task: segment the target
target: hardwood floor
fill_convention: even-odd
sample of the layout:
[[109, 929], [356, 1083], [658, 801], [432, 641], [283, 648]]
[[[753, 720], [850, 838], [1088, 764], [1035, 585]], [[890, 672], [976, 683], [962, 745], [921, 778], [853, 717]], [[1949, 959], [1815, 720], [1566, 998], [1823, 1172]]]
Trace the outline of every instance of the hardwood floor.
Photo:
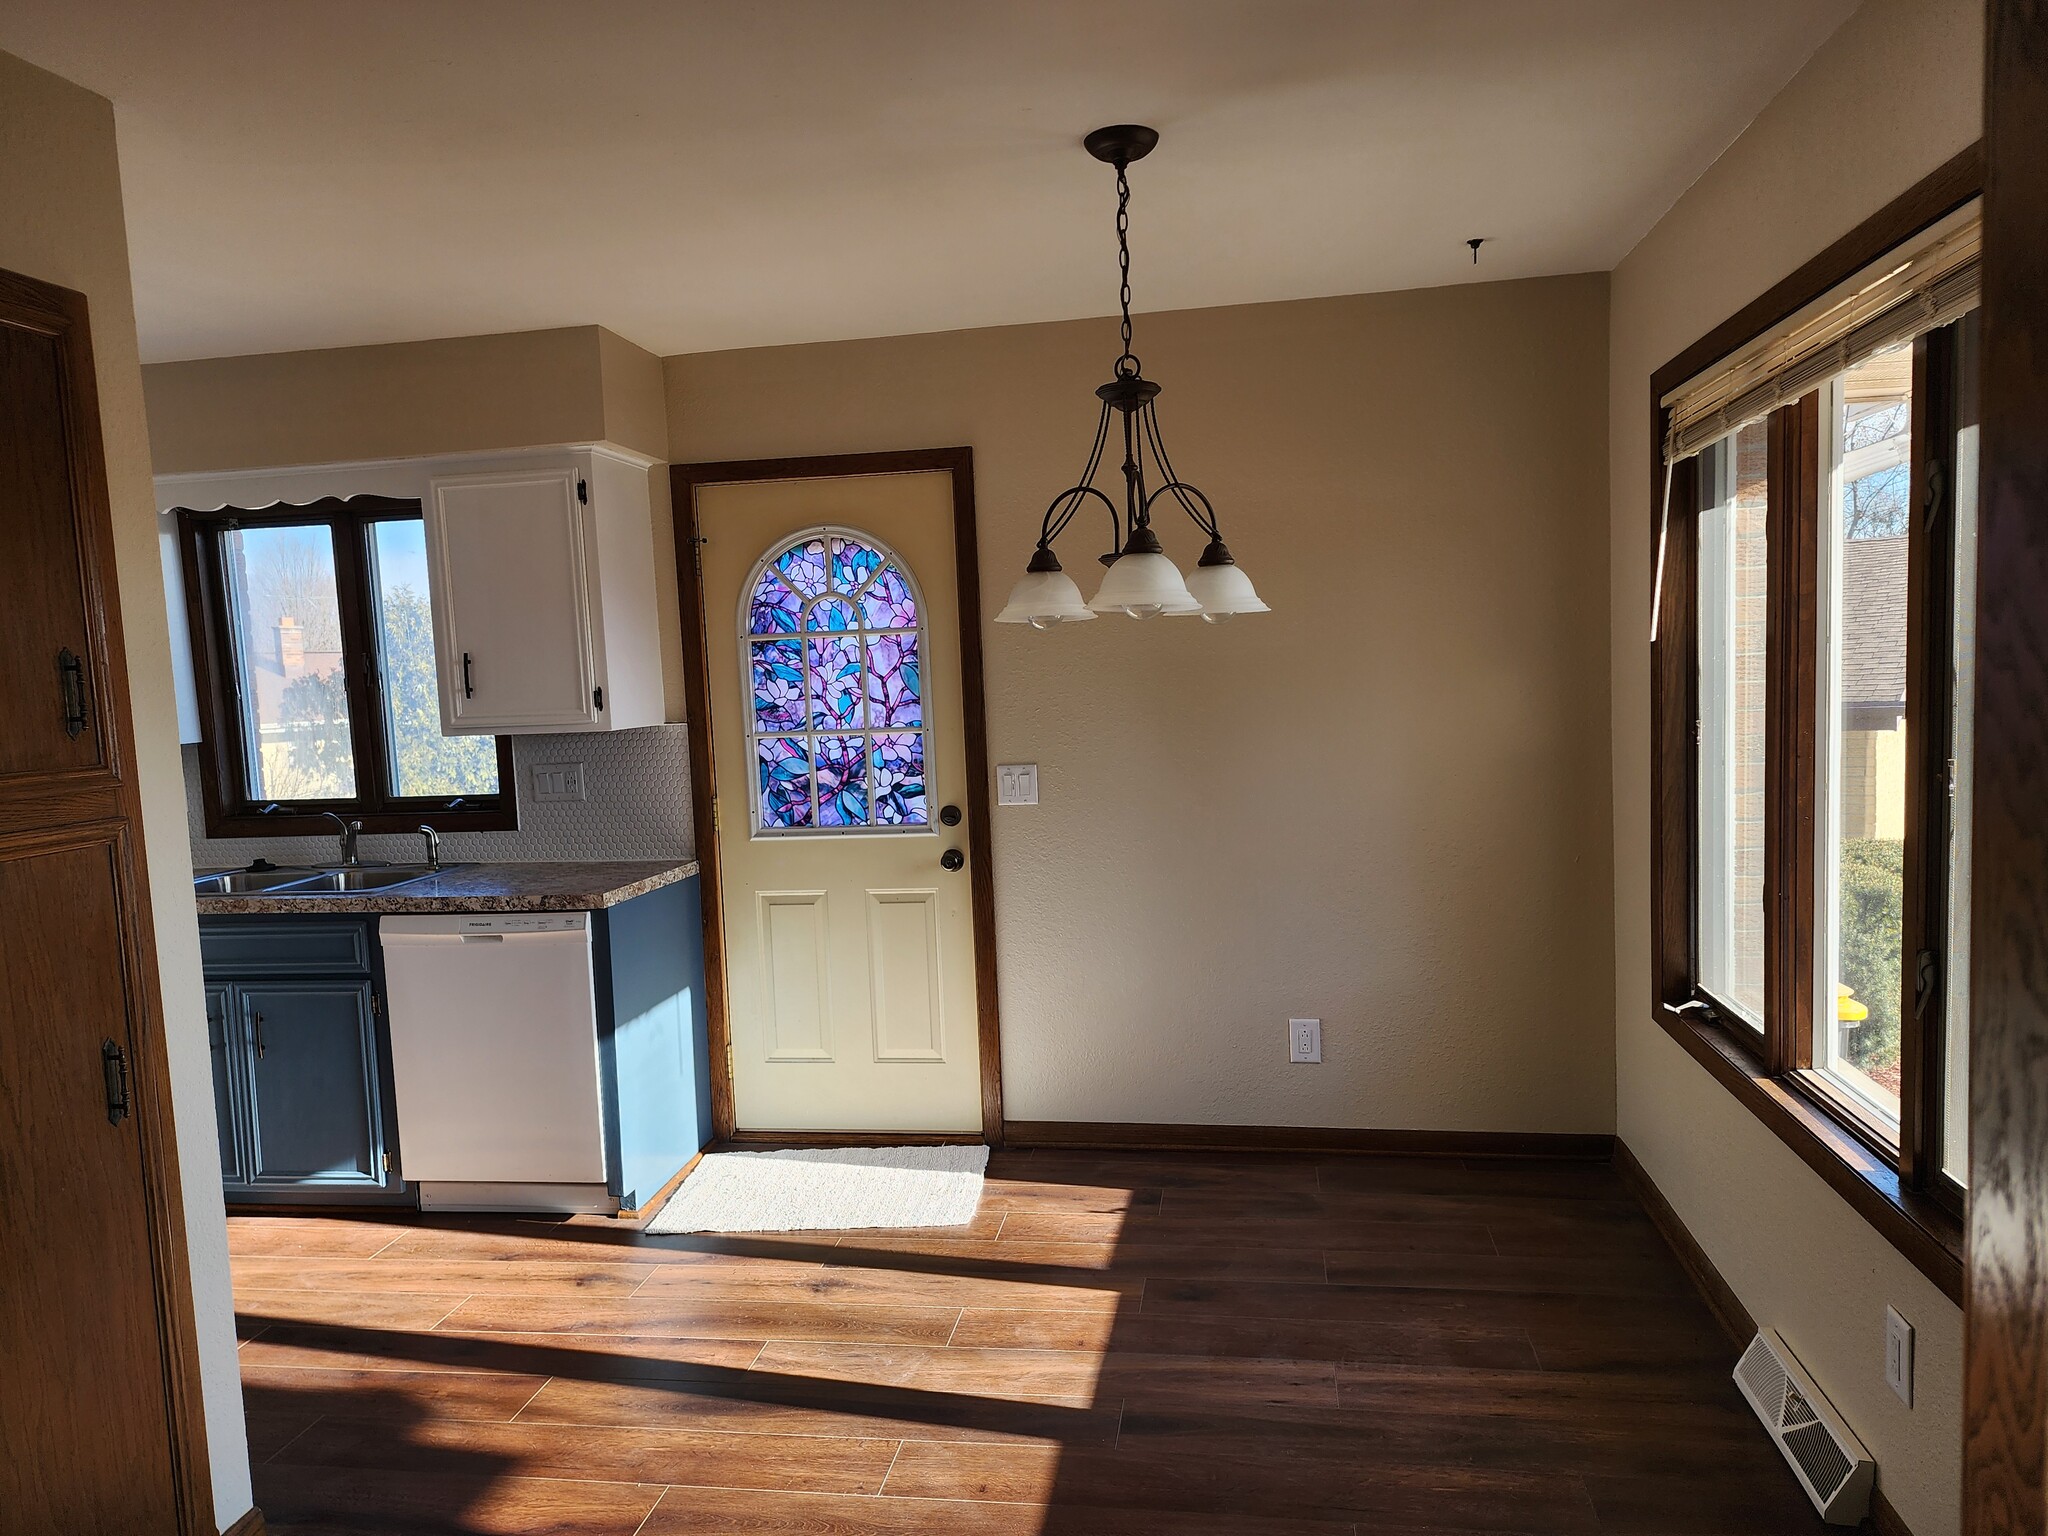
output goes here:
[[257, 1500], [279, 1533], [555, 1533], [559, 1536], [974, 1533], [1083, 1536], [1761, 1536], [1825, 1531], [1728, 1378], [1735, 1351], [1608, 1165], [1358, 1157], [999, 1152], [974, 1223], [943, 1231], [651, 1238], [617, 1222], [410, 1216], [237, 1216], [229, 1222]]

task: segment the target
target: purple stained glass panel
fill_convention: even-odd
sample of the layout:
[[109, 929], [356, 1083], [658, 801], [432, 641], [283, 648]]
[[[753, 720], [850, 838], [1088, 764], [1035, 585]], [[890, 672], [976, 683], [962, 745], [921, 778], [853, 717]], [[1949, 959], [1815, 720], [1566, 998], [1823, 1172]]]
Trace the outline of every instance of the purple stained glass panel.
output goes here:
[[874, 735], [872, 750], [875, 824], [882, 825], [905, 825], [920, 826], [928, 824], [923, 733], [893, 733]]
[[826, 560], [824, 544], [821, 539], [811, 539], [791, 547], [778, 558], [776, 565], [782, 576], [797, 593], [807, 599], [819, 596], [826, 591]]
[[805, 743], [797, 739], [769, 737], [757, 740], [756, 749], [760, 789], [760, 818], [763, 829], [779, 829], [812, 825], [810, 769]]
[[774, 640], [752, 644], [753, 729], [759, 733], [800, 731], [806, 728], [802, 642], [795, 640]]
[[860, 727], [861, 674], [860, 641], [851, 635], [808, 640], [810, 696], [810, 721], [813, 729], [843, 729]]
[[831, 542], [831, 582], [833, 590], [847, 594], [857, 593], [866, 581], [883, 562], [880, 553], [865, 543], [844, 535], [833, 535]]
[[874, 727], [918, 726], [922, 724], [918, 639], [915, 635], [894, 634], [869, 638], [866, 681], [867, 723]]
[[891, 563], [883, 568], [861, 599], [865, 626], [871, 630], [914, 629], [918, 623], [917, 608], [908, 583], [895, 565]]
[[749, 632], [756, 635], [797, 632], [801, 600], [771, 569], [764, 569], [756, 585], [750, 602], [749, 619]]
[[857, 629], [859, 620], [851, 604], [839, 597], [827, 597], [812, 604], [805, 620], [805, 629], [811, 631], [845, 632]]
[[868, 791], [865, 755], [866, 737], [857, 736], [820, 736], [816, 744], [816, 772], [818, 792], [818, 825], [825, 827], [866, 826], [868, 821], [867, 809]]

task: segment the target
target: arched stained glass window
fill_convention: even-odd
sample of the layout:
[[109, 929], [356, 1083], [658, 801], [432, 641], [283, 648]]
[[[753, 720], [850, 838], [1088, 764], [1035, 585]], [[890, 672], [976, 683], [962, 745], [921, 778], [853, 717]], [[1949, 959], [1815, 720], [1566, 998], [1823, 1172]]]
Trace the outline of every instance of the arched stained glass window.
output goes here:
[[755, 766], [755, 826], [762, 833], [919, 829], [928, 826], [921, 609], [908, 568], [879, 541], [850, 529], [823, 528], [806, 531], [773, 547], [760, 561], [746, 589], [743, 629], [751, 756]]

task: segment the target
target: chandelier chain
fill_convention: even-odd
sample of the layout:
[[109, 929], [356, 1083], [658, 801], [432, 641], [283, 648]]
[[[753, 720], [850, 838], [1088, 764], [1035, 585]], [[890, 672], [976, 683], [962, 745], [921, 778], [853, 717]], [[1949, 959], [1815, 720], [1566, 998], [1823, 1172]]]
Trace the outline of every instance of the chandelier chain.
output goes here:
[[1132, 351], [1133, 330], [1131, 315], [1131, 299], [1129, 229], [1129, 212], [1130, 190], [1124, 163], [1119, 161], [1116, 166], [1118, 200], [1116, 218], [1116, 227], [1119, 247], [1121, 332], [1122, 352], [1117, 362], [1117, 374], [1124, 375], [1126, 362], [1130, 363], [1129, 376], [1135, 376], [1139, 372], [1138, 360]]

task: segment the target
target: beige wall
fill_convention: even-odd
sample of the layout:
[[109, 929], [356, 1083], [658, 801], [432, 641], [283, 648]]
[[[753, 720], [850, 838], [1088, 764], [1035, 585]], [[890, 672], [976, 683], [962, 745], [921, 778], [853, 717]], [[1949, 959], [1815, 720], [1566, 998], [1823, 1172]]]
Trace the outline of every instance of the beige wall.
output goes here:
[[143, 395], [138, 359], [112, 108], [106, 100], [0, 52], [0, 266], [82, 291], [88, 296], [113, 518], [116, 574], [125, 634], [147, 865], [161, 974], [216, 1514], [224, 1526], [250, 1507], [250, 1483], [234, 1337], [195, 912], [189, 883], [180, 764]]
[[[1882, 1489], [1918, 1536], [1941, 1536], [1959, 1525], [1961, 1314], [1648, 1019], [1648, 626], [1650, 557], [1648, 383], [1651, 371], [1979, 136], [1983, 6], [1976, 0], [1868, 0], [1613, 274], [1611, 389], [1615, 974], [1619, 1130], [1752, 1313], [1780, 1329], [1876, 1456]], [[1907, 1410], [1882, 1381], [1885, 1303], [1895, 1303], [1917, 1328], [1917, 1404]]]
[[[662, 365], [656, 356], [596, 325], [549, 330], [155, 364], [143, 369], [155, 474], [199, 473], [429, 456], [603, 440], [666, 461], [667, 429]], [[674, 614], [675, 588], [666, 469], [649, 472], [657, 546], [657, 590], [665, 612]], [[671, 622], [663, 635], [665, 704], [669, 720], [683, 719], [680, 636]]]
[[[1612, 1126], [1611, 1036], [1604, 1002], [1610, 923], [1604, 535], [1606, 278], [1580, 277], [1143, 316], [1137, 334], [1178, 469], [1213, 495], [1230, 545], [1275, 611], [1225, 625], [1115, 619], [1043, 633], [989, 625], [984, 634], [992, 758], [1040, 764], [1041, 805], [995, 811], [994, 841], [1007, 1111], [1014, 1118], [1586, 1132]], [[968, 445], [975, 451], [984, 612], [995, 613], [1031, 551], [1046, 501], [1079, 470], [1117, 338], [1111, 320], [1088, 321], [668, 358], [671, 454], [679, 461]], [[1287, 1065], [1288, 1016], [1324, 1019], [1325, 1064]], [[1082, 521], [1062, 541], [1063, 559], [1092, 588], [1104, 530]], [[1162, 530], [1171, 554], [1191, 565], [1200, 544], [1179, 518]]]

